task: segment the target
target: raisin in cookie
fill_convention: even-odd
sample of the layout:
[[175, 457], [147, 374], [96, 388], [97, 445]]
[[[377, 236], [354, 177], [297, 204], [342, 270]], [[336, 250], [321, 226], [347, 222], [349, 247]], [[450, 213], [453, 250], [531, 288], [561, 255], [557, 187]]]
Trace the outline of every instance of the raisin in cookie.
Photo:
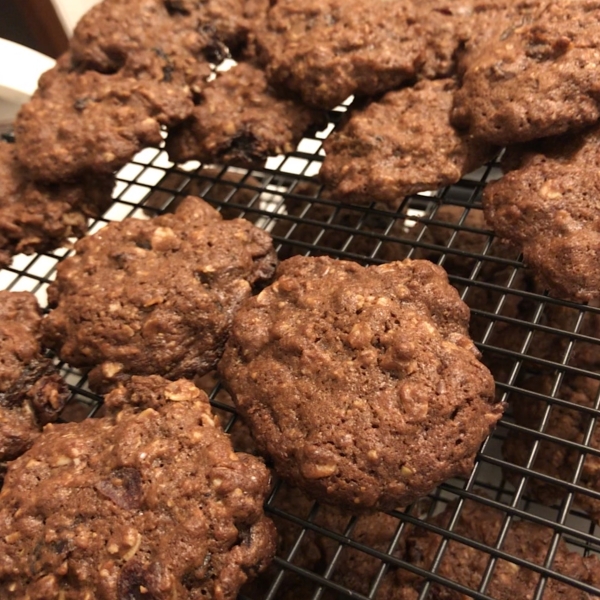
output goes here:
[[277, 472], [314, 498], [351, 509], [387, 509], [397, 507], [424, 495], [448, 477], [468, 473], [479, 446], [502, 415], [503, 405], [494, 401], [494, 382], [489, 372], [478, 360], [478, 352], [467, 334], [469, 311], [447, 279], [444, 270], [426, 261], [394, 262], [366, 269], [355, 263], [327, 258], [293, 257], [280, 265], [275, 283], [244, 303], [236, 315], [219, 371], [239, 411], [248, 424], [260, 450], [272, 458]]
[[262, 505], [269, 488], [269, 473], [260, 459], [241, 453], [234, 453], [229, 439], [211, 412], [207, 396], [187, 380], [172, 382], [156, 377], [134, 378], [127, 387], [115, 390], [117, 407], [131, 398], [131, 407], [113, 416], [47, 427], [30, 451], [9, 466], [0, 500], [0, 590], [2, 597], [41, 599], [66, 598], [73, 600], [96, 598], [127, 600], [132, 598], [179, 599], [218, 598], [234, 600], [241, 585], [256, 572], [265, 567], [274, 552], [275, 534], [271, 521], [264, 516]]
[[210, 163], [226, 163], [244, 166], [261, 165], [269, 156], [293, 152], [308, 127], [325, 125], [324, 116], [295, 99], [279, 97], [269, 85], [263, 71], [248, 63], [241, 63], [210, 81], [197, 97], [195, 107], [190, 118], [170, 131], [166, 144], [166, 149], [172, 161], [179, 162], [194, 159]]
[[56, 307], [43, 321], [44, 342], [73, 366], [90, 369], [90, 384], [96, 389], [105, 389], [117, 380], [132, 374], [160, 374], [170, 379], [200, 375], [211, 370], [220, 356], [230, 328], [232, 316], [241, 301], [252, 293], [252, 287], [268, 280], [274, 271], [276, 259], [270, 236], [243, 219], [224, 221], [216, 210], [197, 197], [188, 196], [175, 212], [148, 220], [130, 218], [118, 223], [111, 223], [97, 233], [78, 242], [75, 247], [77, 253], [58, 265], [56, 281], [48, 288], [49, 304]]
[[13, 255], [21, 252], [28, 254], [51, 250], [68, 243], [68, 237], [82, 237], [88, 230], [87, 218], [99, 217], [112, 203], [111, 193], [115, 180], [113, 175], [97, 176], [86, 176], [76, 182], [66, 182], [49, 185], [38, 184], [30, 181], [25, 170], [16, 157], [14, 145], [0, 142], [0, 266], [7, 266], [11, 261]]
[[379, 202], [396, 209], [407, 195], [425, 190], [432, 190], [456, 182], [465, 174], [482, 165], [493, 156], [494, 149], [491, 145], [475, 142], [471, 136], [455, 129], [450, 123], [449, 116], [456, 84], [451, 78], [433, 81], [425, 80], [412, 87], [387, 93], [381, 100], [373, 102], [364, 109], [351, 113], [348, 121], [330, 135], [324, 143], [326, 155], [319, 176], [336, 200], [346, 202], [364, 203]]
[[68, 388], [49, 359], [43, 357], [41, 352], [40, 335], [41, 310], [34, 296], [28, 292], [18, 292], [0, 291], [0, 462], [14, 459], [25, 451], [39, 435], [43, 425], [56, 419], [68, 396]]
[[559, 296], [578, 301], [587, 301], [600, 297], [600, 220], [597, 190], [600, 183], [599, 170], [600, 128], [595, 127], [582, 136], [571, 136], [547, 140], [510, 151], [508, 164], [512, 170], [499, 180], [488, 185], [484, 191], [483, 203], [487, 222], [497, 234], [522, 250], [524, 261], [535, 271], [539, 281]]

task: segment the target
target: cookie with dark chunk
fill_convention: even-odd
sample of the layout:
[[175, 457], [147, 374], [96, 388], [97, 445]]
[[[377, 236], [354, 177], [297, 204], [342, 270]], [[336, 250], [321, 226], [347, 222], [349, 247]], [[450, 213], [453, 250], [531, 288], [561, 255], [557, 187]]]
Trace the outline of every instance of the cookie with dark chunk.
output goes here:
[[469, 472], [478, 448], [502, 414], [503, 406], [494, 401], [494, 382], [489, 372], [478, 360], [478, 353], [467, 334], [469, 311], [447, 279], [444, 270], [426, 261], [404, 261], [369, 267], [325, 257], [309, 258], [296, 256], [280, 264], [275, 283], [244, 303], [236, 315], [219, 371], [239, 411], [248, 424], [260, 450], [272, 458], [277, 472], [314, 498], [354, 510], [395, 508], [423, 496], [448, 477]]
[[537, 2], [537, 10], [512, 10], [512, 23], [502, 30], [498, 30], [485, 42], [476, 46], [472, 54], [466, 58], [469, 65], [464, 74], [461, 89], [456, 93], [453, 120], [457, 125], [468, 125], [474, 135], [491, 143], [503, 145], [559, 134], [595, 123], [600, 117], [600, 106], [595, 66], [600, 60], [600, 6], [592, 0], [566, 0], [562, 2]]
[[293, 152], [308, 127], [325, 125], [324, 115], [305, 106], [299, 101], [278, 96], [267, 82], [264, 72], [248, 63], [241, 63], [225, 72], [218, 74], [215, 80], [209, 83], [197, 97], [197, 104], [189, 119], [169, 132], [166, 148], [172, 161], [179, 162], [194, 159], [210, 163], [218, 162], [247, 166], [261, 164], [270, 156]]
[[187, 11], [174, 11], [162, 0], [136, 0], [125, 2], [118, 0], [104, 0], [91, 8], [81, 19], [75, 28], [70, 45], [73, 63], [80, 69], [95, 70], [104, 73], [114, 73], [158, 81], [175, 86], [189, 86], [188, 91], [200, 91], [211, 72], [207, 54], [214, 44], [219, 44], [198, 27], [197, 19], [192, 18]]
[[414, 77], [421, 63], [425, 42], [413, 26], [417, 18], [416, 9], [412, 2], [393, 0], [382, 0], [366, 3], [361, 0], [312, 0], [299, 3], [289, 0], [279, 0], [269, 10], [264, 28], [257, 34], [260, 59], [266, 64], [269, 77], [274, 85], [286, 88], [300, 95], [307, 104], [322, 108], [332, 108], [354, 93], [370, 96], [395, 88]]
[[151, 220], [129, 219], [111, 224], [75, 244], [76, 254], [58, 265], [56, 281], [48, 288], [49, 304], [56, 307], [43, 322], [44, 343], [56, 350], [62, 359], [74, 366], [90, 369], [90, 386], [101, 390], [130, 375], [160, 374], [170, 379], [200, 375], [211, 370], [221, 355], [231, 324], [232, 316], [243, 299], [251, 295], [253, 286], [266, 282], [274, 272], [276, 259], [270, 236], [243, 219], [224, 221], [217, 211], [198, 198], [189, 196], [178, 208], [174, 215], [167, 214]]
[[57, 418], [68, 397], [68, 388], [49, 359], [43, 357], [40, 341], [41, 310], [34, 296], [28, 292], [18, 292], [0, 291], [0, 462], [14, 459], [28, 449], [41, 432], [41, 427]]
[[513, 150], [509, 162], [513, 169], [498, 181], [488, 185], [484, 191], [483, 203], [487, 221], [497, 234], [522, 250], [524, 260], [535, 272], [540, 282], [559, 296], [578, 301], [587, 301], [600, 296], [600, 217], [597, 190], [600, 183], [599, 167], [600, 128], [596, 127], [584, 135], [552, 139]]
[[331, 191], [331, 196], [343, 202], [358, 203], [382, 202], [396, 209], [407, 195], [426, 190], [433, 190], [456, 182], [465, 174], [482, 165], [493, 156], [494, 147], [473, 140], [472, 136], [459, 132], [451, 125], [449, 116], [456, 83], [450, 79], [432, 81], [425, 80], [412, 87], [387, 93], [381, 100], [372, 103], [364, 109], [351, 113], [348, 121], [330, 135], [323, 144], [326, 154], [319, 177]]
[[177, 87], [150, 80], [138, 80], [116, 74], [107, 75], [91, 71], [83, 72], [64, 72], [64, 65], [59, 65], [40, 78], [39, 86], [31, 100], [22, 106], [15, 120], [16, 150], [18, 158], [36, 180], [60, 182], [86, 174], [106, 175], [125, 165], [138, 151], [147, 146], [157, 146], [162, 142], [161, 125], [172, 125], [185, 119], [194, 107], [188, 92]]
[[0, 266], [7, 266], [11, 261], [13, 255], [19, 253], [45, 252], [67, 244], [70, 237], [81, 237], [88, 231], [87, 219], [97, 217], [107, 209], [112, 202], [111, 193], [115, 180], [113, 175], [92, 177], [88, 176], [75, 183], [64, 182], [53, 185], [45, 185], [31, 182], [16, 157], [14, 145], [0, 142]]
[[[501, 511], [467, 499], [462, 508], [453, 532], [477, 543], [484, 544], [490, 551], [480, 550], [461, 542], [450, 540], [436, 570], [437, 574], [472, 590], [478, 590], [491, 559], [507, 515]], [[511, 556], [540, 566], [544, 565], [555, 531], [532, 522], [512, 520], [500, 550]], [[497, 558], [484, 594], [498, 600], [510, 600], [516, 598], [532, 598], [541, 577], [539, 573], [508, 560]], [[565, 541], [560, 539], [551, 568], [552, 570], [582, 583], [595, 586], [600, 586], [600, 563], [595, 555], [584, 557], [568, 548]], [[442, 540], [441, 536], [423, 527], [413, 527], [405, 542], [407, 549], [405, 559], [413, 565], [426, 570], [431, 570]], [[387, 578], [376, 596], [377, 600], [417, 600], [424, 579], [398, 568], [394, 577]], [[542, 595], [545, 600], [589, 600], [596, 596], [549, 576]], [[465, 594], [432, 581], [428, 597], [450, 600], [460, 600], [467, 598]], [[445, 511], [430, 521], [436, 527], [447, 528], [455, 511], [455, 505], [450, 505]]]
[[[241, 585], [268, 564], [274, 552], [275, 534], [271, 521], [264, 516], [262, 505], [269, 488], [269, 474], [261, 460], [243, 453], [234, 453], [229, 439], [211, 411], [207, 396], [188, 381], [167, 382], [159, 377], [134, 378], [126, 389], [117, 389], [113, 394], [131, 399], [136, 409], [127, 409], [114, 416], [50, 426], [27, 453], [9, 466], [0, 500], [0, 594], [6, 598], [105, 598], [128, 600], [134, 598], [173, 599], [220, 598], [234, 600]], [[145, 398], [140, 403], [132, 400], [137, 396]]]
[[[562, 384], [557, 396], [563, 403], [553, 404], [544, 428], [544, 434], [553, 437], [556, 442], [541, 438], [534, 463], [530, 468], [534, 471], [557, 479], [557, 485], [530, 476], [527, 482], [529, 494], [538, 501], [551, 505], [559, 504], [568, 492], [560, 485], [561, 481], [572, 482], [579, 465], [581, 451], [567, 444], [583, 444], [593, 416], [588, 410], [595, 407], [600, 384], [597, 380], [583, 376], [568, 375]], [[521, 393], [510, 396], [515, 422], [535, 432], [539, 430], [550, 402]], [[522, 430], [511, 430], [503, 445], [503, 453], [506, 460], [516, 465], [525, 466], [529, 459], [535, 443], [538, 438], [534, 433], [528, 434]], [[600, 491], [598, 475], [600, 471], [600, 457], [589, 452], [586, 456], [577, 484], [594, 491]], [[575, 496], [575, 503], [589, 514], [596, 523], [600, 523], [600, 500], [578, 492]], [[525, 384], [528, 389], [549, 396], [552, 392], [554, 377], [546, 375], [533, 378]], [[590, 440], [585, 444], [593, 449], [600, 450], [600, 430], [595, 426]], [[504, 471], [512, 482], [520, 480], [520, 476], [508, 468]]]

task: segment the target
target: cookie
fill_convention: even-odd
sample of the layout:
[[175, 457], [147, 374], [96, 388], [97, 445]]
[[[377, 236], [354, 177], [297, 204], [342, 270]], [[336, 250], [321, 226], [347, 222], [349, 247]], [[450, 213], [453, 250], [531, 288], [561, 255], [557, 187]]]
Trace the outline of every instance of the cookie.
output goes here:
[[13, 255], [20, 253], [31, 254], [35, 252], [45, 252], [68, 244], [68, 238], [82, 236], [87, 232], [88, 226], [87, 219], [99, 217], [112, 203], [111, 193], [115, 180], [113, 175], [99, 176], [87, 176], [74, 183], [65, 182], [52, 185], [45, 185], [32, 182], [16, 157], [14, 144], [0, 143], [0, 266], [4, 267], [10, 264]]
[[[32, 449], [9, 466], [0, 500], [0, 592], [3, 597], [58, 598], [80, 599], [89, 598], [219, 598], [234, 600], [241, 585], [269, 562], [274, 551], [275, 532], [262, 507], [269, 485], [269, 473], [260, 459], [241, 453], [233, 453], [230, 441], [211, 412], [207, 396], [188, 381], [167, 382], [159, 377], [134, 378], [126, 388], [115, 389], [116, 405], [127, 404], [131, 407], [113, 416], [47, 427]], [[114, 403], [110, 394], [106, 399], [109, 406]]]
[[271, 457], [276, 471], [311, 497], [352, 510], [394, 508], [420, 498], [450, 476], [469, 473], [478, 448], [502, 414], [503, 405], [494, 401], [494, 382], [488, 370], [477, 360], [478, 353], [467, 334], [469, 312], [447, 280], [444, 270], [426, 261], [404, 261], [369, 267], [325, 257], [309, 258], [296, 256], [280, 264], [275, 282], [244, 304], [235, 315], [231, 335], [218, 368], [223, 381], [262, 452]]
[[486, 219], [497, 235], [522, 250], [524, 262], [534, 270], [540, 283], [558, 296], [577, 301], [584, 302], [600, 297], [600, 272], [598, 265], [600, 254], [600, 219], [598, 215], [597, 188], [600, 183], [598, 172], [600, 140], [600, 128], [595, 127], [582, 136], [572, 136], [545, 141], [524, 147], [519, 158], [515, 156], [517, 150], [512, 150], [510, 163], [513, 168], [501, 179], [488, 185], [484, 190], [483, 203]]
[[31, 100], [22, 106], [15, 120], [16, 150], [19, 161], [26, 167], [33, 179], [51, 182], [61, 182], [87, 175], [107, 175], [125, 165], [138, 151], [147, 146], [157, 146], [162, 142], [161, 125], [172, 125], [185, 119], [194, 107], [187, 91], [151, 80], [138, 80], [116, 74], [107, 75], [91, 71], [82, 72], [64, 72], [64, 65], [60, 64], [41, 77], [38, 88]]
[[353, 94], [371, 96], [397, 87], [414, 77], [422, 61], [422, 54], [425, 43], [412, 26], [417, 21], [417, 12], [412, 2], [402, 1], [378, 0], [367, 4], [359, 0], [310, 0], [299, 4], [290, 0], [280, 0], [269, 9], [263, 30], [257, 33], [258, 52], [260, 59], [266, 66], [270, 81], [278, 89], [282, 87], [300, 95], [307, 104], [320, 108], [333, 108]]
[[73, 64], [82, 70], [94, 70], [104, 73], [115, 73], [143, 79], [149, 79], [180, 87], [189, 86], [188, 93], [200, 91], [211, 72], [207, 54], [219, 51], [221, 43], [199, 28], [197, 22], [187, 11], [178, 11], [162, 0], [136, 0], [125, 3], [114, 0], [104, 0], [91, 8], [80, 20], [74, 30], [70, 45]]
[[170, 131], [166, 144], [166, 149], [172, 161], [179, 162], [195, 159], [208, 163], [224, 163], [245, 166], [260, 165], [270, 156], [292, 152], [309, 127], [319, 128], [327, 124], [324, 115], [305, 106], [295, 99], [279, 97], [269, 85], [263, 71], [248, 63], [241, 63], [225, 72], [220, 74], [203, 89], [196, 98], [196, 105], [189, 119]]
[[453, 114], [453, 123], [462, 126], [468, 125], [473, 135], [492, 144], [505, 145], [565, 133], [597, 122], [600, 118], [596, 79], [593, 66], [600, 60], [600, 7], [591, 0], [569, 0], [559, 3], [542, 1], [534, 3], [535, 9], [513, 10], [511, 26], [495, 32], [487, 42], [477, 45], [472, 55], [467, 58], [469, 65], [463, 76], [461, 89], [456, 93]]
[[27, 450], [39, 435], [44, 424], [56, 420], [68, 397], [67, 386], [50, 360], [43, 356], [40, 341], [41, 310], [34, 296], [28, 292], [18, 292], [0, 291], [0, 463], [14, 459]]
[[[556, 441], [540, 439], [535, 460], [531, 467], [532, 471], [556, 478], [559, 482], [555, 484], [538, 479], [533, 475], [528, 478], [527, 489], [531, 497], [545, 504], [555, 505], [560, 503], [568, 491], [559, 484], [561, 480], [572, 484], [582, 452], [575, 448], [567, 446], [565, 442], [583, 444], [592, 416], [586, 409], [595, 408], [600, 382], [585, 376], [567, 375], [557, 395], [565, 403], [553, 405], [544, 429], [544, 434], [555, 437]], [[549, 402], [524, 394], [514, 393], [510, 398], [516, 423], [535, 432], [539, 431]], [[511, 429], [503, 445], [503, 457], [510, 463], [525, 467], [537, 439], [537, 435]], [[586, 456], [577, 484], [596, 492], [600, 490], [598, 478], [600, 459], [597, 455], [590, 453]], [[600, 501], [583, 493], [575, 493], [575, 504], [587, 512], [596, 523], [600, 523]], [[554, 376], [545, 375], [533, 378], [525, 383], [526, 388], [548, 396], [552, 394]], [[596, 427], [586, 445], [596, 450], [600, 449], [600, 431]], [[517, 482], [521, 480], [519, 475], [507, 468], [505, 472], [510, 481]]]
[[[492, 557], [490, 553], [496, 546], [506, 515], [502, 512], [471, 500], [466, 500], [452, 532], [491, 548], [489, 553], [450, 539], [436, 571], [437, 574], [472, 590], [478, 590]], [[531, 522], [513, 520], [504, 539], [501, 550], [511, 556], [540, 566], [544, 565], [549, 548], [555, 534], [554, 530]], [[539, 573], [510, 561], [499, 558], [494, 566], [484, 594], [498, 600], [533, 597], [540, 578]], [[595, 556], [584, 557], [568, 549], [565, 541], [560, 539], [551, 569], [563, 575], [596, 587], [600, 585], [600, 564]], [[404, 559], [414, 566], [427, 570], [431, 569], [442, 540], [441, 536], [424, 528], [414, 527], [405, 540], [407, 551]], [[376, 596], [377, 600], [417, 600], [423, 579], [409, 572], [397, 569], [394, 577], [386, 580]], [[595, 596], [548, 576], [543, 594], [544, 600], [588, 600]], [[462, 600], [467, 595], [432, 581], [428, 597], [450, 600]], [[450, 505], [444, 512], [432, 519], [432, 524], [438, 527], [447, 528], [455, 511], [456, 506]]]
[[451, 78], [433, 81], [425, 80], [412, 87], [387, 93], [381, 100], [373, 102], [363, 109], [351, 113], [348, 120], [326, 139], [323, 146], [326, 154], [319, 176], [335, 200], [350, 203], [370, 203], [375, 201], [396, 209], [406, 196], [420, 191], [437, 189], [456, 182], [465, 174], [482, 165], [492, 157], [495, 151], [492, 146], [474, 141], [472, 137], [456, 130], [450, 123], [449, 116], [456, 84]]
[[214, 367], [222, 352], [231, 324], [233, 314], [243, 299], [250, 295], [254, 286], [268, 281], [274, 271], [276, 259], [269, 234], [240, 219], [224, 222], [218, 212], [198, 198], [189, 196], [178, 208], [174, 215], [167, 214], [148, 221], [132, 218], [109, 224], [97, 233], [81, 240], [75, 246], [76, 253], [57, 266], [57, 278], [48, 288], [49, 305], [55, 307], [43, 321], [44, 342], [73, 366], [91, 370], [89, 374], [90, 386], [103, 391], [119, 380], [133, 374], [145, 375], [160, 374], [170, 379], [202, 375]]

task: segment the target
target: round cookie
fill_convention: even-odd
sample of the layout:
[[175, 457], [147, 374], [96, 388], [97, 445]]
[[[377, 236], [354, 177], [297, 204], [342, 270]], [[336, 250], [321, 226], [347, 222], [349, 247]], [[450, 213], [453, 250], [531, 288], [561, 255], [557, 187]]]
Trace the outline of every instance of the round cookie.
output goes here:
[[277, 472], [314, 498], [352, 509], [389, 509], [406, 504], [426, 494], [448, 477], [469, 472], [478, 448], [502, 414], [503, 405], [494, 401], [494, 382], [489, 372], [478, 360], [478, 352], [467, 334], [469, 311], [447, 279], [444, 270], [426, 261], [403, 261], [366, 268], [352, 262], [296, 256], [280, 264], [275, 282], [242, 306], [236, 315], [219, 371], [243, 418], [247, 421], [260, 450], [272, 458]]
[[0, 291], [0, 462], [14, 459], [27, 450], [39, 435], [44, 424], [56, 420], [68, 397], [68, 388], [50, 359], [43, 357], [40, 339], [41, 310], [33, 294], [25, 292]]
[[207, 396], [186, 379], [172, 382], [156, 377], [136, 378], [107, 397], [108, 406], [135, 405], [113, 416], [48, 427], [29, 452], [9, 466], [0, 500], [0, 595], [4, 598], [130, 600], [137, 597], [157, 600], [215, 598], [234, 600], [242, 583], [269, 563], [275, 548], [275, 533], [271, 521], [264, 516], [263, 503], [269, 488], [269, 473], [260, 459], [232, 450], [231, 443], [211, 411]]
[[326, 155], [319, 175], [334, 199], [347, 203], [368, 204], [375, 201], [396, 209], [408, 195], [425, 190], [433, 190], [457, 182], [462, 176], [487, 162], [495, 152], [494, 146], [474, 140], [472, 136], [457, 130], [450, 123], [450, 115], [456, 83], [452, 78], [432, 81], [424, 80], [411, 87], [389, 92], [363, 109], [352, 112], [346, 122], [326, 139], [323, 145]]
[[599, 167], [600, 127], [596, 126], [582, 134], [544, 140], [510, 149], [507, 162], [509, 170], [502, 178], [489, 184], [484, 190], [483, 203], [486, 220], [498, 235], [522, 251], [524, 260], [534, 271], [539, 282], [558, 296], [580, 302], [600, 298], [600, 270], [597, 265], [600, 254], [600, 222], [597, 190], [600, 183]]
[[57, 279], [48, 288], [49, 304], [56, 307], [43, 321], [43, 340], [65, 361], [76, 367], [90, 369], [90, 385], [97, 390], [108, 389], [115, 381], [134, 374], [142, 375], [159, 374], [171, 379], [200, 375], [211, 370], [221, 355], [233, 314], [242, 300], [252, 294], [252, 287], [268, 280], [274, 272], [276, 258], [270, 235], [242, 219], [224, 221], [216, 210], [197, 197], [188, 196], [173, 214], [168, 214], [149, 220], [130, 218], [120, 222], [111, 223], [97, 233], [77, 242], [76, 253], [57, 266]]
[[16, 157], [15, 144], [0, 142], [0, 266], [7, 266], [11, 261], [13, 255], [19, 253], [44, 252], [67, 244], [70, 237], [82, 237], [88, 229], [87, 219], [97, 217], [112, 204], [111, 192], [115, 181], [114, 175], [83, 177], [77, 182], [61, 182], [55, 185], [43, 185], [31, 181], [27, 173]]

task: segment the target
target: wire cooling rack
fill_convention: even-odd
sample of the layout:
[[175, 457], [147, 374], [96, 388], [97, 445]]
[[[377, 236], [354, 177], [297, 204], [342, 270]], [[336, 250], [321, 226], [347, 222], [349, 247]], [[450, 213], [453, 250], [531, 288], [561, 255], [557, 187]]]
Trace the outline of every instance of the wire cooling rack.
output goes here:
[[[589, 484], [600, 455], [594, 436], [600, 402], [598, 391], [600, 375], [593, 357], [600, 356], [598, 333], [600, 309], [552, 299], [535, 285], [516, 252], [501, 245], [485, 227], [481, 211], [481, 193], [486, 183], [500, 175], [495, 162], [444, 190], [407, 197], [395, 211], [377, 206], [340, 206], [328, 200], [315, 177], [322, 160], [322, 142], [341, 114], [332, 112], [330, 128], [302, 141], [294, 155], [270, 159], [262, 171], [192, 163], [174, 166], [163, 151], [147, 148], [119, 173], [112, 206], [102, 218], [90, 223], [90, 234], [108, 222], [132, 216], [144, 218], [169, 210], [188, 193], [201, 195], [229, 218], [242, 216], [271, 232], [281, 259], [296, 254], [332, 256], [371, 265], [407, 257], [427, 258], [445, 266], [450, 278], [472, 310], [472, 335], [496, 379], [498, 396], [510, 405], [504, 418], [483, 446], [469, 478], [447, 481], [425, 500], [386, 516], [384, 535], [376, 538], [360, 529], [365, 517], [334, 515], [277, 481], [265, 508], [278, 524], [282, 541], [273, 565], [259, 580], [243, 589], [240, 598], [248, 600], [347, 598], [375, 599], [386, 576], [400, 568], [424, 577], [418, 595], [423, 600], [440, 584], [455, 592], [443, 598], [483, 598], [501, 558], [539, 574], [532, 600], [543, 598], [548, 581], [554, 578], [594, 595], [594, 587], [558, 573], [552, 566], [561, 538], [571, 550], [587, 555], [600, 553], [596, 527], [590, 515], [596, 503], [600, 506], [600, 493]], [[56, 265], [70, 250], [64, 249], [49, 253], [16, 257], [11, 267], [0, 271], [1, 288], [32, 291], [45, 306], [47, 285], [53, 278]], [[453, 532], [458, 516], [468, 498], [498, 509], [502, 516], [502, 526], [495, 544], [489, 546]], [[489, 559], [478, 585], [469, 589], [437, 572], [452, 539], [477, 549]], [[544, 561], [536, 564], [502, 550], [513, 524], [523, 519], [551, 530]], [[426, 569], [404, 562], [400, 550], [405, 532], [416, 523], [440, 534], [435, 561]], [[84, 374], [60, 365], [71, 389], [71, 398], [61, 417], [65, 420], [80, 420], [94, 415], [101, 408], [101, 399], [88, 391]], [[252, 450], [252, 445], [217, 379], [209, 375], [201, 380], [239, 449]], [[453, 513], [447, 526], [422, 523], [449, 506]], [[576, 401], [569, 390], [583, 380], [591, 391], [586, 402]], [[566, 466], [560, 472], [547, 470], [544, 461], [559, 451]], [[512, 407], [533, 407], [527, 420]], [[506, 449], [520, 443], [517, 459]], [[571, 429], [559, 426], [567, 414]], [[360, 577], [348, 577], [355, 568]]]

